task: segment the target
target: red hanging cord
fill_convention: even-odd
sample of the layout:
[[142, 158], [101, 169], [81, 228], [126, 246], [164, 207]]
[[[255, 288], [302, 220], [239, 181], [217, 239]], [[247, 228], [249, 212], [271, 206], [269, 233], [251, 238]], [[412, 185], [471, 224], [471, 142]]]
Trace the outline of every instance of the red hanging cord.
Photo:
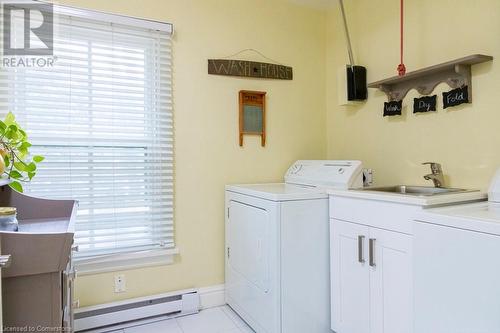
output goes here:
[[404, 39], [404, 0], [400, 0], [400, 63], [397, 68], [398, 74], [400, 76], [402, 76], [406, 74], [406, 68], [404, 64], [403, 58], [403, 54], [404, 48], [403, 49], [404, 43], [403, 45]]

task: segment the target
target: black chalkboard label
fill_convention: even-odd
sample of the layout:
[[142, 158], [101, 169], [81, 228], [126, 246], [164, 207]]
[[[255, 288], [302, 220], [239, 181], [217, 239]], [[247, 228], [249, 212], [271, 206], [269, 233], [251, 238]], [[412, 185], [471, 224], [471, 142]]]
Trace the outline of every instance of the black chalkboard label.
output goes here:
[[437, 98], [437, 94], [432, 96], [425, 96], [418, 98], [414, 98], [413, 113], [427, 112], [432, 111], [436, 111]]
[[386, 102], [384, 104], [384, 111], [383, 116], [392, 116], [401, 115], [402, 109], [402, 100], [398, 101], [394, 101]]
[[448, 92], [443, 92], [443, 108], [445, 109], [448, 107], [456, 106], [464, 103], [468, 103], [469, 101], [468, 90], [468, 86], [465, 86], [460, 88], [454, 89]]

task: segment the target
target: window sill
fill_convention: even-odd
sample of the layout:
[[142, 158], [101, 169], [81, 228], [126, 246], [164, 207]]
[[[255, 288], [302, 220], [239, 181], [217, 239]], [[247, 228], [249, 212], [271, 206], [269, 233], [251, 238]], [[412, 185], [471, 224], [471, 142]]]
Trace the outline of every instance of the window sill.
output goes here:
[[86, 259], [76, 259], [74, 264], [79, 276], [91, 275], [95, 274], [127, 270], [152, 266], [168, 265], [173, 264], [175, 255], [179, 253], [178, 248], [173, 248], [175, 249], [146, 251], [135, 253], [122, 254]]

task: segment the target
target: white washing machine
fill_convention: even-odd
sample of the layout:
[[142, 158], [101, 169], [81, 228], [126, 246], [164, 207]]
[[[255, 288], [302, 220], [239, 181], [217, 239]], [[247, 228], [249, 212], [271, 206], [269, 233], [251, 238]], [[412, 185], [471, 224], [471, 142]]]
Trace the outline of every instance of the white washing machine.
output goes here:
[[288, 170], [285, 176], [285, 183], [270, 184], [226, 185], [226, 267], [225, 271], [226, 301], [257, 333], [331, 333], [330, 326], [329, 232], [327, 188], [349, 189], [362, 187], [362, 163], [358, 161], [297, 161]]

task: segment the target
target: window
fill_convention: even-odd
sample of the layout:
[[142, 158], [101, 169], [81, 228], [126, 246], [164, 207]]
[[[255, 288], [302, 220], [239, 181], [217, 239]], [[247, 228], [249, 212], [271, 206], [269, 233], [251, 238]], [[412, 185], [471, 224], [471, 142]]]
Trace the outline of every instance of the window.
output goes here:
[[40, 165], [37, 176], [25, 189], [28, 195], [50, 198], [73, 198], [80, 201], [75, 228], [75, 242], [79, 247], [78, 260], [162, 249], [173, 249], [173, 128], [171, 82], [171, 25], [57, 6], [54, 42], [54, 54], [57, 58], [53, 67], [3, 68], [0, 80], [0, 102], [3, 110], [11, 110], [26, 129], [33, 145], [32, 152], [47, 157]]

